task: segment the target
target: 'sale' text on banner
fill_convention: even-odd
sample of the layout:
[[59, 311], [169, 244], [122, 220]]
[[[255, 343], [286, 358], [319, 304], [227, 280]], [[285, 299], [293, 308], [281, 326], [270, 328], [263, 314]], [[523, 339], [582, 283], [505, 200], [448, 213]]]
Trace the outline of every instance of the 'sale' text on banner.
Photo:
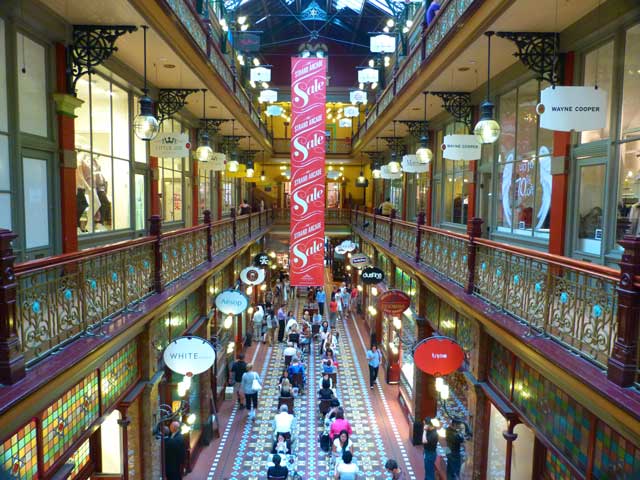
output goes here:
[[326, 59], [292, 57], [291, 163], [291, 184], [290, 279], [291, 286], [323, 286], [324, 250], [325, 162], [325, 112], [326, 90]]

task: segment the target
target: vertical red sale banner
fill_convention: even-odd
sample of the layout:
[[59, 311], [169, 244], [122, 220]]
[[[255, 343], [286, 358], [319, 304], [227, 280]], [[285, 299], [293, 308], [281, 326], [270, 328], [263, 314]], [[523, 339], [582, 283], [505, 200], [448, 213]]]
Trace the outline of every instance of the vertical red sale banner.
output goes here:
[[291, 125], [291, 170], [290, 207], [291, 219], [290, 242], [290, 282], [292, 286], [320, 286], [324, 284], [324, 244], [325, 176], [325, 139], [326, 59], [292, 57], [292, 77], [291, 100], [292, 104]]

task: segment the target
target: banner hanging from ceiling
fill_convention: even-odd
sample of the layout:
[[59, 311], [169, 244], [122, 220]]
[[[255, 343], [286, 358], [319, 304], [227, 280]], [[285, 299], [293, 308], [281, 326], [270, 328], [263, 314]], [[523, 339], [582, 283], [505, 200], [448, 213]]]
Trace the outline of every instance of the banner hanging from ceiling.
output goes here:
[[293, 57], [291, 74], [292, 86], [291, 141], [291, 219], [290, 242], [290, 282], [292, 286], [319, 286], [324, 284], [324, 225], [325, 187], [325, 139], [326, 59]]

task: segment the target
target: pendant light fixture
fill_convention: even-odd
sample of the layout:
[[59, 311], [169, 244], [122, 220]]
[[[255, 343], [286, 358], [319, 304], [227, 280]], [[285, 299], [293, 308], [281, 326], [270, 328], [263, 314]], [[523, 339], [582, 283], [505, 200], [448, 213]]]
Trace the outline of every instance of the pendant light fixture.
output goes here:
[[144, 82], [143, 95], [139, 100], [140, 114], [134, 119], [133, 126], [135, 135], [140, 139], [145, 141], [149, 141], [156, 137], [160, 128], [160, 124], [153, 111], [153, 100], [148, 96], [147, 75], [147, 32], [148, 26], [142, 25], [143, 32]]
[[239, 164], [237, 160], [237, 153], [235, 143], [235, 119], [232, 119], [232, 134], [231, 141], [233, 144], [233, 150], [231, 153], [231, 159], [228, 163], [228, 171], [232, 173], [237, 172], [239, 168]]
[[196, 150], [196, 157], [198, 161], [204, 162], [208, 162], [213, 155], [213, 150], [210, 145], [210, 140], [207, 126], [206, 113], [206, 89], [203, 89], [203, 121], [205, 122], [204, 129], [202, 129], [200, 136], [198, 148]]
[[251, 147], [251, 137], [249, 137], [249, 146], [248, 151], [247, 153], [249, 157], [247, 161], [246, 177], [248, 178], [252, 178], [253, 177], [255, 172], [252, 158]]
[[[266, 177], [264, 169], [264, 167], [263, 167], [261, 171], [260, 180], [261, 182], [265, 182], [266, 181]], [[264, 166], [264, 154], [264, 150], [261, 150], [261, 165]]]
[[491, 144], [497, 141], [501, 132], [501, 128], [499, 124], [494, 118], [494, 105], [490, 100], [490, 83], [491, 39], [495, 32], [489, 31], [484, 33], [486, 34], [488, 41], [487, 83], [487, 93], [486, 100], [480, 105], [480, 119], [474, 129], [474, 133], [478, 141], [482, 144]]
[[377, 136], [376, 138], [376, 148], [375, 157], [372, 161], [372, 177], [375, 179], [379, 179], [381, 176], [381, 168], [380, 170], [378, 159], [379, 159], [378, 140]]
[[364, 188], [368, 186], [368, 182], [364, 175], [363, 170], [363, 166], [362, 157], [361, 155], [361, 159], [360, 172], [358, 178], [357, 176], [356, 185], [358, 187], [362, 187]]
[[393, 150], [391, 154], [391, 158], [387, 166], [390, 173], [399, 173], [401, 170], [401, 166], [397, 159], [397, 149], [396, 126], [396, 119], [393, 122], [393, 133], [394, 141]]
[[428, 143], [429, 139], [428, 135], [427, 112], [427, 98], [428, 92], [423, 92], [424, 98], [424, 122], [423, 120], [424, 131], [422, 136], [420, 139], [420, 147], [416, 151], [416, 157], [420, 163], [428, 163], [432, 160], [433, 156], [433, 152], [428, 147]]

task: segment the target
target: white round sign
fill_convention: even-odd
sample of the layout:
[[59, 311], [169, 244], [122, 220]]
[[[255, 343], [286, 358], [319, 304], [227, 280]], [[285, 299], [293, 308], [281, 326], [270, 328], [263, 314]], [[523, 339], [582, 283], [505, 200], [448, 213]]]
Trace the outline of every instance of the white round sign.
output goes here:
[[211, 368], [215, 360], [215, 351], [212, 345], [206, 340], [200, 337], [194, 336], [186, 336], [175, 339], [167, 346], [163, 354], [163, 358], [167, 367], [176, 373], [189, 376], [199, 374]]
[[342, 248], [348, 252], [350, 252], [356, 249], [356, 244], [353, 242], [349, 240], [344, 240], [340, 245]]
[[224, 314], [238, 315], [247, 309], [249, 305], [249, 299], [245, 294], [237, 290], [226, 290], [217, 295], [215, 302], [217, 309]]
[[339, 244], [334, 250], [336, 254], [343, 255], [345, 255], [347, 252], [348, 251], [341, 246]]
[[265, 273], [264, 269], [253, 267], [255, 266], [251, 266], [243, 269], [240, 274], [240, 278], [243, 283], [247, 285], [258, 285], [265, 281]]

